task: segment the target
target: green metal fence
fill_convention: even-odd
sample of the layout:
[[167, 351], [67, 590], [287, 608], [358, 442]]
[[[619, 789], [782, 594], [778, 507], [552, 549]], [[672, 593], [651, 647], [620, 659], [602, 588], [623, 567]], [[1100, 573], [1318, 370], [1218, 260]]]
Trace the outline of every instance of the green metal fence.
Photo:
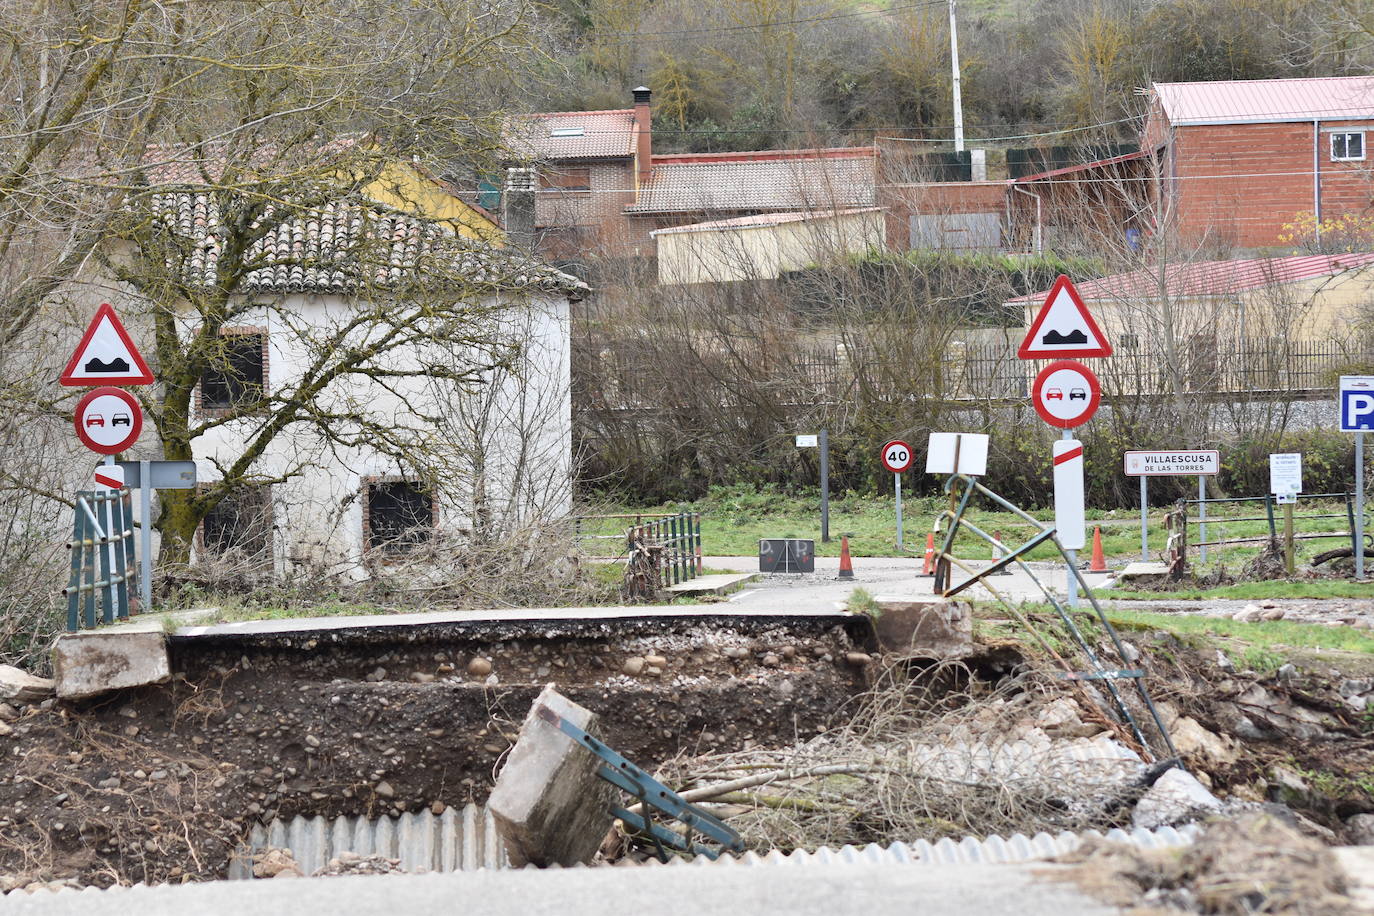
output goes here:
[[136, 592], [136, 563], [130, 489], [83, 491], [78, 493], [74, 512], [73, 535], [67, 545], [71, 555], [71, 574], [68, 587], [62, 591], [68, 602], [67, 630], [74, 631], [127, 618], [131, 612], [130, 596]]
[[[573, 518], [579, 543], [588, 548], [588, 554], [603, 559], [625, 559], [638, 550], [651, 556], [658, 586], [682, 583], [702, 574], [701, 513], [680, 512], [672, 515], [656, 516], [641, 514], [586, 515]], [[605, 530], [616, 523], [619, 530], [615, 534]], [[602, 552], [612, 545], [615, 553]]]

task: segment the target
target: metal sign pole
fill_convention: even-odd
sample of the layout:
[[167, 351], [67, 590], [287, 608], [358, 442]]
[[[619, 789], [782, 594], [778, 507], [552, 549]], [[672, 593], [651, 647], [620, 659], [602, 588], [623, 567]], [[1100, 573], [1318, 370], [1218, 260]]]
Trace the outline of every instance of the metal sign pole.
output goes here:
[[[1067, 601], [1070, 608], [1078, 608], [1078, 600], [1077, 577], [1075, 571], [1077, 551], [1072, 549], [1065, 549], [1065, 554], [1067, 558], [1066, 567], [1066, 585]], [[1074, 438], [1072, 429], [1064, 428], [1061, 438], [1066, 440]]]
[[1200, 564], [1205, 564], [1207, 560], [1207, 549], [1206, 545], [1207, 539], [1206, 512], [1206, 476], [1198, 475], [1199, 501], [1199, 560]]
[[1356, 431], [1355, 436], [1355, 529], [1356, 539], [1354, 560], [1356, 579], [1363, 579], [1365, 574], [1364, 551], [1364, 431]]
[[1148, 562], [1149, 558], [1148, 547], [1148, 536], [1147, 532], [1148, 520], [1148, 476], [1140, 475], [1140, 504], [1141, 534], [1141, 562]]
[[[112, 578], [117, 567], [115, 550], [114, 499], [106, 499], [105, 504], [105, 519], [106, 541], [105, 549], [108, 553], [108, 557], [110, 576], [106, 578]], [[106, 590], [112, 601], [110, 607], [106, 608], [107, 620], [112, 613], [113, 620], [119, 620], [123, 615], [119, 597], [121, 589], [116, 588]], [[105, 455], [104, 466], [111, 467], [115, 465], [114, 455]]]
[[140, 562], [140, 592], [142, 600], [142, 613], [152, 613], [152, 596], [151, 523], [152, 481], [151, 462], [143, 459], [140, 463], [140, 519], [141, 523], [140, 540], [141, 555]]
[[821, 428], [819, 435], [820, 462], [821, 516], [821, 537], [822, 543], [828, 543], [830, 539], [829, 532], [829, 503], [828, 432], [827, 428]]
[[899, 550], [903, 549], [903, 529], [901, 473], [894, 473], [895, 485], [896, 532], [896, 546]]

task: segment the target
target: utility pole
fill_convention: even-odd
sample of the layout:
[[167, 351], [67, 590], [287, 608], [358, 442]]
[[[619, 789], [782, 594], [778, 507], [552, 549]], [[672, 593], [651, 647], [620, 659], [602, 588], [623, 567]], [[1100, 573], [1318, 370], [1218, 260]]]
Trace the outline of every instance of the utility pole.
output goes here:
[[951, 51], [952, 88], [954, 126], [954, 143], [956, 152], [965, 151], [964, 139], [960, 76], [960, 68], [958, 46], [956, 12], [956, 0], [948, 0], [949, 12]]

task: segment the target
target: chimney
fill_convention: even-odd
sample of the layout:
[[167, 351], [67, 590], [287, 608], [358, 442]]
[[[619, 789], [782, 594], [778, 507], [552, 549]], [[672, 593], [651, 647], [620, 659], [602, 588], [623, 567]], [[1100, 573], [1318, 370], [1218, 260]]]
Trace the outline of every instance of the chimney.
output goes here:
[[503, 222], [508, 244], [523, 251], [532, 251], [534, 246], [535, 222], [535, 172], [533, 168], [513, 167], [508, 168], [503, 198]]
[[636, 143], [635, 152], [637, 184], [642, 185], [648, 181], [651, 171], [652, 143], [650, 98], [651, 100], [651, 90], [643, 85], [632, 90], [634, 103], [634, 115], [636, 127]]

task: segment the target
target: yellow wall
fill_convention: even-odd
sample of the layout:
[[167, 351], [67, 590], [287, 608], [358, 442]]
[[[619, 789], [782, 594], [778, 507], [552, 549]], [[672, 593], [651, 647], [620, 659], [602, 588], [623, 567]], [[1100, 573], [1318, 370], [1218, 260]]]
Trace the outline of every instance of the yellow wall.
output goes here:
[[669, 232], [656, 236], [660, 284], [716, 282], [776, 278], [781, 272], [828, 260], [836, 256], [882, 246], [885, 235], [883, 213], [873, 212], [820, 216], [774, 225]]
[[445, 184], [406, 163], [394, 163], [384, 167], [380, 176], [365, 186], [364, 193], [370, 198], [382, 204], [410, 214], [449, 223], [461, 237], [492, 242], [498, 245], [503, 243], [504, 233], [496, 222], [481, 211], [463, 201], [450, 192]]

